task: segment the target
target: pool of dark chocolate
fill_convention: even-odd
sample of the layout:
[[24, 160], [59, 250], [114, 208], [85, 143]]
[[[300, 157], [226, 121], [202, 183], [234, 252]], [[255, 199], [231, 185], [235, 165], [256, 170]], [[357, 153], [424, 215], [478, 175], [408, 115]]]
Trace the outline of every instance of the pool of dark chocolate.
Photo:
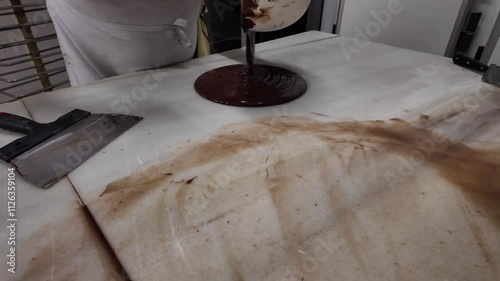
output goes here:
[[281, 104], [289, 102], [303, 95], [307, 89], [307, 83], [301, 76], [289, 70], [275, 66], [255, 64], [251, 67], [244, 65], [232, 65], [226, 66], [209, 71], [200, 76], [195, 83], [195, 89], [202, 97], [215, 102], [228, 105], [248, 107], [269, 106]]

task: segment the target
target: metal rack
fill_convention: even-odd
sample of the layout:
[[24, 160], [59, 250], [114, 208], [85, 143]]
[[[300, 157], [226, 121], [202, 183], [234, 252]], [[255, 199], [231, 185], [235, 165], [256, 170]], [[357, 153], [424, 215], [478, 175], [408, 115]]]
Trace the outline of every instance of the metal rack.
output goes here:
[[[39, 43], [44, 41], [57, 40], [57, 37], [55, 33], [42, 36], [35, 36], [30, 27], [42, 25], [53, 24], [47, 14], [47, 19], [29, 22], [27, 14], [34, 12], [46, 12], [47, 8], [44, 2], [24, 4], [19, 0], [0, 0], [3, 5], [6, 1], [8, 5], [0, 7], [0, 17], [7, 16], [14, 17], [17, 23], [16, 24], [0, 26], [0, 36], [6, 36], [4, 34], [14, 30], [18, 30], [22, 33], [23, 40], [19, 40], [7, 43], [0, 44], [0, 50], [21, 46], [26, 47], [27, 53], [8, 57], [0, 59], [0, 81], [3, 85], [0, 89], [0, 103], [10, 102], [43, 92], [50, 91], [58, 87], [69, 84], [69, 80], [52, 83], [50, 77], [66, 72], [66, 67], [51, 67], [52, 64], [63, 60], [62, 52], [56, 41], [56, 46], [43, 49], [39, 49]], [[25, 92], [13, 93], [12, 90], [33, 82], [38, 82], [40, 88]], [[27, 74], [20, 77], [13, 78], [11, 76], [19, 73], [34, 70], [32, 74]], [[21, 64], [31, 64], [26, 67], [20, 67]]]

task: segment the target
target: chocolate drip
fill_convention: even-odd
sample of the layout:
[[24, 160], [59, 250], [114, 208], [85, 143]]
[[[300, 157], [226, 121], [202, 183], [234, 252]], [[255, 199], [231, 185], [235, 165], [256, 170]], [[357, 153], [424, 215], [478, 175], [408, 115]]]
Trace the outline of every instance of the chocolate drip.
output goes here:
[[250, 73], [251, 73], [253, 65], [254, 65], [255, 42], [255, 35], [253, 32], [249, 31], [247, 31], [246, 34], [246, 58], [247, 64], [250, 68]]

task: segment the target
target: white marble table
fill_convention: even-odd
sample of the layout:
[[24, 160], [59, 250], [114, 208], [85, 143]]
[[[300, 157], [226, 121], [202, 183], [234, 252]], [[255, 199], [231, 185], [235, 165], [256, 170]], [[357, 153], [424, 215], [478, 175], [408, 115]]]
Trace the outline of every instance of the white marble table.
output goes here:
[[[223, 106], [200, 98], [193, 89], [194, 80], [204, 72], [219, 66], [241, 62], [244, 57], [243, 49], [171, 66], [155, 73], [139, 73], [29, 98], [23, 101], [36, 121], [48, 122], [75, 108], [104, 113], [115, 112], [138, 115], [146, 118], [70, 174], [69, 178], [132, 280], [497, 280], [500, 276], [500, 239], [498, 218], [499, 166], [500, 127], [499, 122], [500, 89], [481, 83], [479, 75], [453, 65], [449, 59], [373, 43], [348, 58], [346, 52], [353, 40], [317, 32], [309, 32], [256, 46], [257, 60], [290, 68], [303, 75], [310, 87], [306, 95], [287, 105], [268, 108], [240, 108]], [[434, 142], [436, 149], [427, 155], [414, 140], [434, 138], [430, 131], [440, 131], [453, 142], [469, 144], [474, 150], [448, 142]], [[402, 159], [419, 163], [406, 174], [405, 163]], [[423, 162], [418, 161], [418, 151], [425, 154]], [[373, 122], [394, 118], [402, 120]]]

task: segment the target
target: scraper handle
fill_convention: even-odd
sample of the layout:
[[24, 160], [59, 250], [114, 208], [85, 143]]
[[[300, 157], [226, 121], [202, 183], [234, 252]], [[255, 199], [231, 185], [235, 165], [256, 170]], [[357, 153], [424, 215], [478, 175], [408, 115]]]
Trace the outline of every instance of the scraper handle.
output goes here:
[[0, 112], [0, 128], [2, 129], [27, 135], [39, 129], [41, 125], [38, 123], [29, 119], [23, 117], [8, 113]]

